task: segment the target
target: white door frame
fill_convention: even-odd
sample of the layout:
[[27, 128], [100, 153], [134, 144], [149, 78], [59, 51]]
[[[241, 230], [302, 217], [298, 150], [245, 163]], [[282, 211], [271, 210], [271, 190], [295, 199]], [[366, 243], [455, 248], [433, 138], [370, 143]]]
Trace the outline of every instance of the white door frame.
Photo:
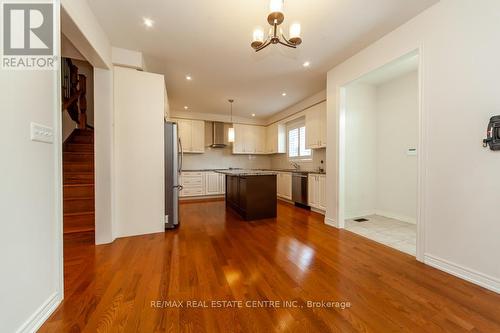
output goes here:
[[418, 76], [418, 128], [417, 161], [418, 166], [417, 197], [417, 234], [416, 257], [418, 261], [423, 262], [425, 251], [425, 205], [424, 190], [426, 174], [426, 140], [425, 125], [426, 121], [423, 110], [423, 93], [422, 85], [423, 79], [424, 57], [423, 48], [421, 45], [412, 51], [401, 54], [390, 61], [378, 64], [377, 68], [364, 72], [354, 79], [344, 83], [340, 87], [338, 93], [339, 98], [338, 131], [337, 135], [338, 145], [338, 206], [337, 215], [338, 227], [342, 229], [345, 228], [345, 160], [346, 116], [346, 87], [353, 82], [377, 69], [389, 64], [400, 58], [412, 53], [417, 53], [419, 57]]

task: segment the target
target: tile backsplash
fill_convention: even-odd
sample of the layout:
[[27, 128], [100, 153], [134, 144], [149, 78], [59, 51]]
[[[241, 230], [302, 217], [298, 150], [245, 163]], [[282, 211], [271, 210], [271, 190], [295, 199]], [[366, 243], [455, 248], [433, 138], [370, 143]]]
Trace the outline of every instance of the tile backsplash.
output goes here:
[[[266, 155], [233, 155], [231, 146], [221, 149], [216, 149], [207, 147], [204, 154], [184, 154], [183, 168], [186, 170], [201, 169], [233, 168], [254, 169], [288, 169], [292, 168], [286, 154]], [[316, 171], [320, 166], [326, 170], [326, 164], [321, 162], [325, 162], [326, 156], [326, 149], [313, 150], [313, 157], [312, 161], [298, 163], [302, 170], [311, 171]]]
[[[320, 167], [326, 170], [326, 148], [322, 148], [324, 149], [319, 149], [313, 150], [313, 159], [310, 161], [298, 162], [302, 170], [309, 171], [317, 171], [319, 167]], [[288, 169], [292, 167], [288, 158], [287, 154], [277, 154], [271, 156], [271, 168], [278, 169]]]
[[271, 168], [271, 157], [264, 155], [233, 155], [231, 146], [221, 149], [211, 148], [207, 147], [204, 154], [184, 154], [183, 168], [186, 170], [193, 169], [204, 169], [231, 168], [266, 169]]

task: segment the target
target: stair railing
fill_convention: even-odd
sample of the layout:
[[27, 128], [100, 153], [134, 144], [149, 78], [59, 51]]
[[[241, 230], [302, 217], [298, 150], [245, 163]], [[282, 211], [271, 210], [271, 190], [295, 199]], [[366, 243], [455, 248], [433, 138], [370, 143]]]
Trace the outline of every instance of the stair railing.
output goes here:
[[78, 73], [78, 67], [74, 65], [71, 59], [67, 58], [63, 58], [62, 67], [62, 93], [63, 99], [62, 108], [62, 112], [67, 111], [73, 121], [77, 124], [77, 128], [82, 129], [87, 129], [87, 116], [86, 112], [87, 110], [86, 87], [86, 76]]

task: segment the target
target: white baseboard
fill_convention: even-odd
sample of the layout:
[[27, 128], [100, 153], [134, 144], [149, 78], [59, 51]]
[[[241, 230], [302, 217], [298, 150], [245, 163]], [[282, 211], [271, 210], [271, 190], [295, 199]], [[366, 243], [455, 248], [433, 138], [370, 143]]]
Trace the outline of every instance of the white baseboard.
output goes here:
[[395, 219], [400, 221], [412, 224], [417, 224], [417, 222], [416, 218], [400, 215], [390, 212], [378, 210], [376, 210], [375, 213], [375, 215], [383, 216], [389, 218]]
[[349, 220], [359, 218], [376, 214], [374, 210], [368, 210], [366, 211], [361, 211], [352, 213], [346, 212], [345, 220]]
[[278, 196], [277, 199], [287, 203], [294, 204], [295, 204], [294, 202], [286, 198]]
[[339, 228], [339, 227], [336, 221], [332, 219], [325, 216], [324, 223], [327, 225], [337, 228]]
[[465, 267], [456, 264], [429, 254], [425, 254], [424, 259], [424, 263], [438, 269], [465, 280], [500, 294], [500, 280], [496, 278], [487, 275]]
[[192, 196], [180, 197], [179, 200], [180, 202], [184, 202], [200, 200], [217, 199], [224, 199], [225, 197], [224, 193], [219, 195], [208, 195], [196, 196]]
[[321, 214], [321, 215], [325, 215], [326, 213], [325, 211], [314, 207], [310, 207], [311, 211]]
[[38, 309], [17, 331], [19, 333], [29, 333], [36, 332], [49, 317], [58, 307], [62, 300], [60, 293], [56, 292], [49, 297]]

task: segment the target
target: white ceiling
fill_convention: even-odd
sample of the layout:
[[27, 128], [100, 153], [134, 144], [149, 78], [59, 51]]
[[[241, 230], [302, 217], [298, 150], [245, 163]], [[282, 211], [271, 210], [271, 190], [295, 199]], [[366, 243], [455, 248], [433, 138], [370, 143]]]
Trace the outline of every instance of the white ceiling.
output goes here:
[[[289, 22], [298, 21], [302, 24], [303, 44], [295, 50], [273, 45], [256, 54], [250, 47], [253, 29], [257, 26], [265, 27], [269, 0], [88, 0], [95, 13], [114, 46], [143, 51], [149, 70], [165, 74], [170, 105], [173, 110], [182, 110], [186, 104], [193, 112], [228, 113], [228, 98], [235, 98], [234, 113], [241, 116], [250, 116], [253, 112], [259, 117], [265, 118], [292, 105], [309, 96], [326, 88], [326, 72], [334, 66], [394, 29], [439, 0], [285, 0], [285, 32]], [[154, 28], [146, 29], [142, 22], [143, 16], [155, 20]], [[312, 62], [309, 70], [302, 67], [305, 60]], [[194, 80], [186, 82], [185, 75], [190, 74]], [[283, 97], [281, 92], [286, 92], [287, 96]]]

